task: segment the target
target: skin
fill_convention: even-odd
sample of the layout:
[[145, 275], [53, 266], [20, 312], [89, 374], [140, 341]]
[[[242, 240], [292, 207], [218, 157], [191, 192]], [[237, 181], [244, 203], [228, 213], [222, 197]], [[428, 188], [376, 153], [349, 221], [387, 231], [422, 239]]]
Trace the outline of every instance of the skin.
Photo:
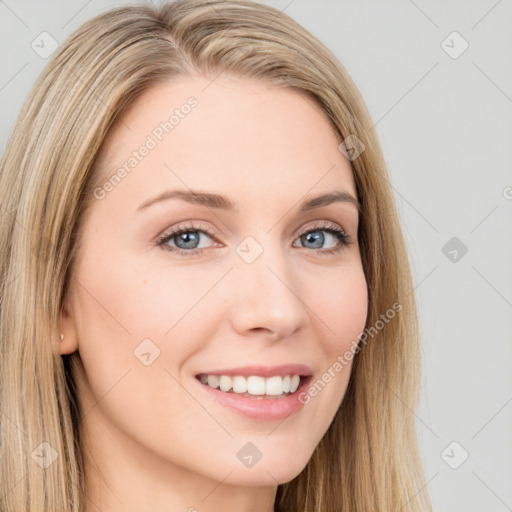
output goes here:
[[[211, 83], [202, 76], [160, 83], [143, 93], [111, 130], [100, 155], [99, 168], [108, 177], [132, 155], [168, 114], [194, 96], [199, 103], [104, 199], [93, 199], [84, 219], [81, 249], [76, 259], [63, 314], [61, 353], [79, 352], [82, 363], [76, 376], [85, 439], [87, 511], [215, 512], [219, 510], [272, 511], [278, 484], [288, 482], [301, 472], [332, 421], [346, 391], [352, 365], [345, 366], [303, 409], [282, 421], [263, 421], [247, 418], [218, 403], [196, 383], [195, 375], [211, 369], [260, 364], [304, 363], [310, 366], [316, 380], [347, 350], [365, 327], [368, 295], [357, 239], [358, 211], [350, 202], [338, 202], [298, 214], [297, 206], [304, 199], [339, 189], [357, 197], [350, 163], [337, 148], [340, 141], [322, 110], [298, 92], [257, 81], [221, 76]], [[136, 213], [139, 205], [166, 190], [190, 189], [225, 195], [238, 205], [234, 212], [191, 204], [179, 199], [163, 201]], [[199, 239], [200, 255], [178, 255], [155, 244], [158, 237], [189, 220], [212, 235], [192, 231]], [[235, 249], [249, 235], [264, 248], [260, 256], [249, 265]], [[133, 352], [148, 337], [160, 349], [160, 356], [146, 367]], [[247, 469], [235, 455], [249, 441], [262, 452], [262, 459]], [[328, 220], [346, 231], [353, 243], [347, 246], [317, 225]], [[166, 246], [193, 251], [175, 236]], [[300, 234], [305, 230], [325, 239], [309, 242]], [[321, 254], [332, 247], [342, 247], [339, 253]]]

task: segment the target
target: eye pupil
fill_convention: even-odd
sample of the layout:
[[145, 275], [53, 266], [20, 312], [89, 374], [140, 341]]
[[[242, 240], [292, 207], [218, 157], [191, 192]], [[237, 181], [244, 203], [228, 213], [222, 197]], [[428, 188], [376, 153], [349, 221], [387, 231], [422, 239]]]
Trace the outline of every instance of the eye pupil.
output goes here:
[[[177, 246], [181, 248], [196, 248], [194, 246], [190, 247], [190, 246], [186, 244], [191, 244], [193, 245], [195, 242], [197, 244], [199, 240], [199, 235], [194, 232], [186, 232], [179, 235], [178, 234], [177, 240]], [[184, 247], [180, 246], [179, 242], [184, 242], [186, 245]]]
[[315, 239], [318, 243], [316, 244], [314, 248], [321, 248], [324, 242], [324, 236], [321, 231], [313, 231], [315, 232], [310, 232], [305, 235], [306, 241], [315, 243]]

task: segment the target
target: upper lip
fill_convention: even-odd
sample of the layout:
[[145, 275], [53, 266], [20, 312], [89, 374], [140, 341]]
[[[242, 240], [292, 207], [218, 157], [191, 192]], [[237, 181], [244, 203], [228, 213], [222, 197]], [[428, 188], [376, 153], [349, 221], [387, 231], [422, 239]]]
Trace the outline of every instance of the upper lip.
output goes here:
[[279, 376], [283, 377], [289, 375], [294, 376], [292, 375], [308, 376], [312, 375], [312, 371], [309, 366], [301, 364], [284, 364], [286, 365], [272, 366], [254, 365], [234, 368], [204, 371], [199, 374], [211, 375], [244, 376], [259, 376], [266, 377]]

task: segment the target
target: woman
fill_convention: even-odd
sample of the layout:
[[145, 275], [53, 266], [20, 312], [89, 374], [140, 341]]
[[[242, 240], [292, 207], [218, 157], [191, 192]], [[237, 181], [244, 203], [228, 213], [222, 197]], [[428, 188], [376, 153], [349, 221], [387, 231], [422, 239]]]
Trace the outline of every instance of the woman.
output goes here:
[[382, 155], [366, 108], [353, 82], [328, 49], [284, 13], [254, 2], [185, 0], [163, 5], [119, 7], [87, 22], [64, 42], [36, 83], [18, 119], [2, 161], [0, 187], [3, 220], [0, 233], [1, 267], [1, 509], [6, 512], [51, 510], [252, 511], [430, 511], [417, 445], [413, 414], [418, 394], [419, 356], [416, 313], [409, 266]]

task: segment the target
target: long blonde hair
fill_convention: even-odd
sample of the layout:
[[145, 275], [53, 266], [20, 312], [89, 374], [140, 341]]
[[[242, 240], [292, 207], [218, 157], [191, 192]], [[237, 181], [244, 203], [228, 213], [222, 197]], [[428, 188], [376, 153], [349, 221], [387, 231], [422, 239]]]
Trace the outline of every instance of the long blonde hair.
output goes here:
[[358, 236], [369, 296], [367, 327], [372, 327], [393, 303], [401, 304], [401, 312], [355, 354], [349, 385], [337, 415], [303, 471], [296, 478], [278, 487], [274, 511], [284, 512], [431, 511], [418, 451], [414, 417], [419, 391], [420, 358], [416, 307], [408, 258], [380, 146], [362, 98], [352, 80], [331, 52], [293, 19], [272, 7], [245, 0], [181, 0], [157, 6], [135, 5], [115, 8], [86, 22], [63, 43], [36, 82], [21, 111], [1, 163], [0, 186], [1, 225], [0, 230], [0, 437], [1, 448], [0, 501], [2, 512], [83, 511], [85, 501], [83, 447], [79, 430], [80, 417], [73, 380], [73, 363], [80, 353], [62, 357], [59, 352], [59, 329], [61, 310], [70, 280], [84, 213], [93, 201], [91, 191], [100, 180], [94, 162], [111, 125], [134, 99], [156, 82], [199, 73], [212, 79], [222, 72], [235, 77], [263, 79], [276, 86], [302, 91], [322, 107], [341, 140], [352, 134], [365, 145], [362, 154], [351, 162], [358, 196], [362, 206]]

